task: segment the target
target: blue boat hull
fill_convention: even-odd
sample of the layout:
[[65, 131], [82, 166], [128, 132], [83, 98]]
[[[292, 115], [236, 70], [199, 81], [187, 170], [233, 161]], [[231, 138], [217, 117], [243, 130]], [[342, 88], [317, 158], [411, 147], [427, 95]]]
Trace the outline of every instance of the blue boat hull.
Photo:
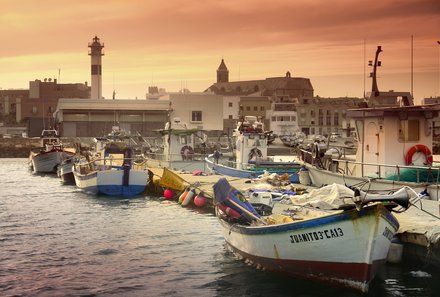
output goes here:
[[261, 175], [265, 173], [265, 171], [272, 173], [280, 174], [281, 175], [286, 173], [290, 175], [290, 183], [299, 183], [299, 177], [297, 172], [299, 171], [299, 167], [297, 168], [293, 166], [289, 167], [281, 168], [276, 167], [270, 168], [266, 168], [263, 170], [242, 170], [226, 166], [220, 164], [216, 164], [208, 158], [205, 158], [206, 161], [211, 171], [221, 175], [235, 177], [253, 179], [251, 178], [256, 178]]

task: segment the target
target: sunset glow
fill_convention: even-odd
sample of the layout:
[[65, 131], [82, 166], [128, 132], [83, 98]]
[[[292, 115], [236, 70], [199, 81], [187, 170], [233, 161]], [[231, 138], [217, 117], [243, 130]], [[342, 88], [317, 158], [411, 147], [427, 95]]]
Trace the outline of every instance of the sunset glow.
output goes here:
[[[105, 45], [103, 61], [103, 96], [110, 99], [115, 89], [117, 99], [144, 98], [149, 85], [154, 85], [172, 92], [187, 88], [193, 92], [203, 91], [216, 81], [216, 69], [223, 57], [230, 72], [230, 81], [251, 80], [284, 75], [289, 70], [293, 76], [310, 78], [316, 94], [322, 97], [353, 96], [362, 97], [364, 90], [364, 64], [373, 59], [376, 47], [382, 45], [381, 58], [383, 65], [379, 71], [378, 85], [381, 90], [411, 91], [411, 36], [413, 36], [414, 94], [417, 104], [423, 97], [440, 96], [440, 44], [440, 2], [436, 0], [387, 0], [372, 2], [349, 0], [322, 1], [316, 0], [287, 1], [283, 0], [228, 0], [204, 1], [182, 0], [159, 1], [155, 0], [59, 1], [50, 0], [34, 1], [19, 1], [1, 0], [0, 35], [2, 39], [0, 50], [0, 89], [27, 88], [30, 80], [47, 78], [59, 78], [63, 83], [90, 82], [90, 58], [87, 46], [96, 34]], [[370, 91], [371, 83], [366, 74], [366, 91]], [[366, 73], [371, 71], [365, 67]]]

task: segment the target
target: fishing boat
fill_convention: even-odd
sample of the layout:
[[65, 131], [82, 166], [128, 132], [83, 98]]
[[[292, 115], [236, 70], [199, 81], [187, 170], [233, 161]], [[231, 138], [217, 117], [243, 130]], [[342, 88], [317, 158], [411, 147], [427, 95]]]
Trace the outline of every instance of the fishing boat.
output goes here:
[[97, 142], [94, 154], [84, 154], [82, 158], [74, 161], [73, 172], [74, 177], [77, 187], [88, 193], [95, 194], [102, 194], [110, 196], [115, 196], [132, 197], [140, 194], [144, 192], [149, 180], [148, 169], [145, 161], [142, 157], [134, 155], [134, 151], [132, 147], [121, 141], [118, 141], [113, 138], [100, 138], [95, 140]]
[[144, 153], [144, 157], [146, 157], [148, 166], [152, 168], [167, 168], [176, 170], [195, 171], [206, 171], [206, 165], [204, 159], [206, 155], [202, 153], [198, 153], [195, 146], [206, 147], [207, 135], [202, 131], [196, 128], [190, 128], [187, 123], [183, 122], [179, 117], [176, 117], [166, 123], [164, 129], [159, 129], [155, 131], [157, 133], [162, 137], [163, 151], [148, 151]]
[[75, 184], [75, 181], [73, 173], [73, 168], [74, 158], [78, 158], [74, 155], [73, 155], [61, 161], [61, 162], [57, 167], [57, 174], [58, 176], [61, 180], [63, 184]]
[[58, 164], [64, 159], [74, 155], [74, 150], [69, 150], [64, 148], [61, 142], [57, 130], [43, 130], [40, 139], [40, 148], [31, 150], [29, 158], [29, 163], [31, 170], [35, 173], [56, 173]]
[[233, 138], [235, 141], [234, 158], [223, 158], [222, 154], [217, 151], [205, 158], [208, 168], [214, 173], [222, 175], [244, 178], [256, 178], [266, 173], [272, 174], [275, 173], [280, 175], [287, 174], [290, 176], [290, 181], [297, 184], [299, 181], [297, 173], [301, 166], [298, 162], [292, 161], [285, 161], [277, 160], [267, 155], [268, 143], [267, 133], [263, 129], [263, 124], [254, 116], [245, 116], [238, 124], [233, 133]]
[[364, 106], [360, 108], [347, 110], [347, 116], [354, 124], [358, 140], [358, 146], [355, 155], [347, 155], [334, 148], [323, 150], [315, 144], [310, 151], [303, 149], [300, 153], [300, 157], [308, 171], [312, 184], [318, 186], [339, 183], [351, 186], [359, 183], [367, 179], [371, 180], [370, 190], [394, 190], [403, 186], [408, 186], [419, 192], [427, 191], [429, 199], [439, 200], [440, 194], [440, 169], [433, 161], [432, 151], [433, 135], [433, 119], [439, 115], [440, 105], [436, 104], [420, 105], [414, 105], [411, 94], [407, 92], [382, 92], [378, 89], [376, 79], [376, 68], [379, 63], [377, 58], [382, 49], [378, 47], [374, 64], [372, 92]]
[[[356, 196], [350, 198], [362, 203], [349, 207], [344, 203], [337, 209], [327, 210], [307, 208], [303, 206], [297, 211], [290, 210], [289, 215], [277, 214], [265, 217], [259, 215], [249, 202], [244, 200], [242, 194], [237, 190], [229, 185], [226, 179], [221, 179], [213, 186], [215, 195], [216, 212], [226, 243], [237, 254], [259, 268], [301, 278], [310, 279], [367, 292], [370, 284], [380, 267], [385, 263], [392, 238], [399, 227], [399, 223], [382, 201], [395, 201], [406, 207], [408, 203], [409, 195], [403, 190], [391, 196], [382, 196], [369, 199], [365, 194], [361, 200], [355, 200]], [[306, 211], [300, 213], [301, 208]]]

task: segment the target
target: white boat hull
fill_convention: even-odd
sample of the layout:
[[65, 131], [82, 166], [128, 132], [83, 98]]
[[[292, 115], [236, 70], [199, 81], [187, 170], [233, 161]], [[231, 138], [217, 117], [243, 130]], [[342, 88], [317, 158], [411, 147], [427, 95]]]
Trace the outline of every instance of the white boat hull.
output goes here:
[[246, 226], [235, 224], [231, 224], [220, 218], [222, 231], [226, 241], [236, 252], [256, 265], [271, 270], [291, 275], [332, 283], [366, 292], [379, 267], [385, 262], [392, 238], [399, 226], [397, 220], [381, 205], [377, 204], [363, 209], [359, 213], [356, 209], [315, 219], [275, 225], [259, 226]]
[[[89, 193], [96, 194], [102, 194], [112, 196], [118, 196], [131, 197], [140, 194], [145, 191], [148, 181], [148, 170], [136, 170], [130, 169], [126, 174], [124, 170], [113, 170], [95, 171], [85, 174], [81, 174], [74, 171], [75, 182], [77, 187]], [[127, 177], [123, 176], [128, 173]]]
[[32, 164], [33, 172], [38, 173], [56, 173], [58, 164], [60, 164], [63, 158], [72, 155], [62, 150], [51, 150], [53, 151], [36, 153], [31, 153], [30, 160]]

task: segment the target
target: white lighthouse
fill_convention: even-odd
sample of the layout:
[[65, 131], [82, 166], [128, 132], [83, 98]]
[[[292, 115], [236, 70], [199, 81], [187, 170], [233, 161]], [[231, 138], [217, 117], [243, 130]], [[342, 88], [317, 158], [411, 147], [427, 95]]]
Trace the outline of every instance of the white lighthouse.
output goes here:
[[89, 43], [88, 46], [90, 49], [89, 54], [91, 57], [91, 99], [102, 99], [102, 58], [101, 58], [104, 54], [102, 50], [104, 48], [104, 44], [100, 43], [100, 39], [96, 36], [95, 36], [92, 43]]

